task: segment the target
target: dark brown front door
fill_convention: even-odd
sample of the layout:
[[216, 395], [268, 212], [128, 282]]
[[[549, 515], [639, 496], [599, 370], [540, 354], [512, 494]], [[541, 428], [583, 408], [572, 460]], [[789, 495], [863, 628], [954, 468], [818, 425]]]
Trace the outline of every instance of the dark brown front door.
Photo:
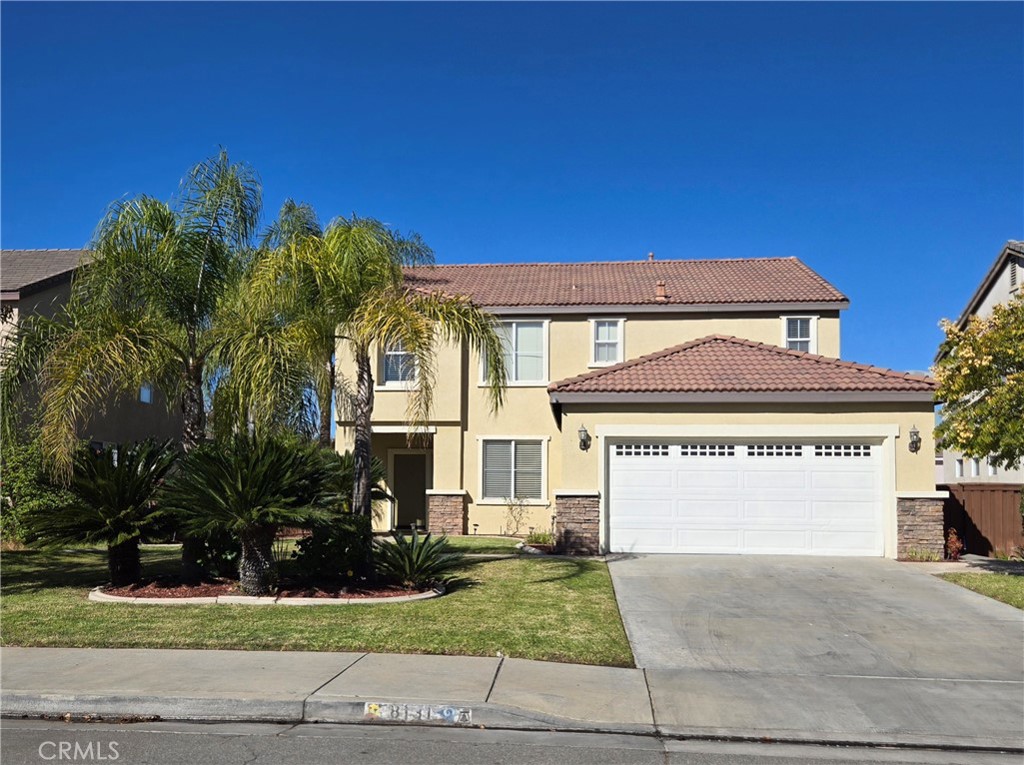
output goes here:
[[393, 488], [396, 501], [396, 526], [408, 528], [420, 520], [421, 525], [426, 525], [427, 458], [427, 454], [393, 454]]

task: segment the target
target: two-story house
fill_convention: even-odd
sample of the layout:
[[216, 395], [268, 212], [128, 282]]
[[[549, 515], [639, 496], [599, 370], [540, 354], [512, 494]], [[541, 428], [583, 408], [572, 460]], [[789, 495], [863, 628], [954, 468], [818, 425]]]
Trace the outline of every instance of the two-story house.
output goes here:
[[[0, 252], [0, 349], [16, 331], [20, 320], [29, 315], [55, 316], [70, 297], [74, 272], [87, 261], [88, 251], [71, 249], [5, 249]], [[181, 438], [181, 416], [176, 413], [169, 413], [160, 392], [149, 386], [143, 386], [136, 397], [121, 397], [108, 401], [102, 412], [98, 412], [83, 425], [81, 437], [97, 445], [137, 441], [149, 438]]]
[[[882, 555], [894, 557], [914, 548], [942, 551], [941, 494], [934, 491], [932, 379], [840, 360], [840, 314], [849, 300], [795, 257], [633, 262], [465, 265], [410, 268], [405, 277], [415, 287], [467, 296], [502, 320], [509, 371], [506, 404], [495, 414], [489, 409], [479, 359], [463, 347], [439, 347], [441, 373], [431, 421], [411, 440], [405, 420], [407, 390], [416, 380], [399, 349], [379, 349], [373, 423], [373, 452], [388, 465], [388, 485], [396, 499], [377, 523], [380, 529], [425, 523], [431, 531], [451, 534], [508, 532], [510, 497], [525, 503], [529, 513], [518, 531], [553, 529], [567, 550], [602, 551]], [[337, 448], [352, 448], [351, 422], [338, 427]], [[351, 360], [339, 351], [339, 370], [350, 375]]]
[[[988, 317], [994, 306], [1004, 303], [1020, 293], [1021, 283], [1024, 278], [1024, 242], [1011, 240], [1006, 243], [955, 323], [960, 329], [964, 328], [973, 316]], [[956, 451], [943, 450], [941, 457], [941, 475], [937, 477], [940, 484], [968, 483], [1000, 483], [1019, 484], [1024, 483], [1024, 465], [1009, 469], [1001, 468], [985, 458], [969, 458]]]

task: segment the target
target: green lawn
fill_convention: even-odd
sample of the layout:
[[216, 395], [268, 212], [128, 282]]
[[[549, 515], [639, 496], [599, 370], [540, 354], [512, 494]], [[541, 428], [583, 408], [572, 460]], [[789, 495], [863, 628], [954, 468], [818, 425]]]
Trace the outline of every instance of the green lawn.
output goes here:
[[515, 546], [523, 540], [517, 538], [509, 537], [499, 537], [466, 535], [468, 536], [456, 536], [448, 537], [447, 541], [449, 545], [464, 553], [479, 554], [517, 554]]
[[962, 572], [941, 574], [941, 578], [971, 590], [1008, 604], [1020, 609], [1024, 609], [1024, 574], [1000, 573], [978, 573]]
[[[55, 553], [24, 551], [3, 553], [0, 616], [2, 645], [98, 647], [195, 648], [389, 652], [509, 656], [543, 660], [632, 667], [632, 656], [618, 612], [606, 564], [599, 561], [535, 557], [467, 562], [462, 571], [464, 581], [440, 599], [392, 605], [283, 607], [229, 606], [172, 606], [96, 603], [86, 601], [87, 590], [106, 579], [105, 556], [101, 550], [84, 549]], [[174, 570], [178, 558], [176, 547], [144, 548], [144, 570], [150, 575]]]

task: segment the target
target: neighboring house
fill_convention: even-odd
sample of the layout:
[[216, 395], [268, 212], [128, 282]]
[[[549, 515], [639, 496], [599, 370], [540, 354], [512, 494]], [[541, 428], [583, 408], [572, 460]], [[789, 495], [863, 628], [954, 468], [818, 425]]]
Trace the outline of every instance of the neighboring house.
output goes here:
[[[942, 495], [934, 491], [933, 380], [840, 360], [840, 316], [848, 298], [796, 258], [753, 259], [440, 266], [407, 269], [407, 282], [419, 288], [466, 296], [504, 321], [509, 375], [505, 406], [491, 413], [479, 359], [463, 347], [441, 346], [432, 419], [410, 443], [405, 420], [407, 390], [415, 384], [415, 369], [400, 348], [378, 349], [372, 451], [387, 464], [389, 487], [396, 498], [377, 527], [407, 527], [421, 521], [435, 532], [492, 534], [511, 531], [508, 497], [520, 497], [528, 511], [519, 531], [554, 529], [564, 547], [576, 551], [902, 555], [914, 548], [942, 552]], [[352, 448], [352, 423], [340, 421], [337, 448]], [[354, 365], [339, 346], [339, 370], [347, 377]]]
[[[1019, 293], [1024, 275], [1024, 242], [1011, 240], [1007, 242], [956, 322], [957, 327], [964, 328], [972, 316], [988, 317], [994, 306], [1008, 301]], [[1000, 468], [985, 458], [969, 458], [956, 451], [944, 450], [942, 454], [942, 472], [939, 484], [970, 483], [1004, 483], [1019, 484], [1024, 483], [1024, 465], [1011, 469]]]
[[[13, 250], [0, 250], [0, 319], [0, 349], [6, 344], [22, 318], [34, 314], [54, 317], [70, 296], [72, 276], [87, 256], [86, 251], [65, 249]], [[97, 445], [142, 440], [146, 438], [181, 438], [181, 421], [178, 413], [169, 413], [160, 392], [145, 385], [132, 400], [112, 400], [83, 426], [81, 437]]]

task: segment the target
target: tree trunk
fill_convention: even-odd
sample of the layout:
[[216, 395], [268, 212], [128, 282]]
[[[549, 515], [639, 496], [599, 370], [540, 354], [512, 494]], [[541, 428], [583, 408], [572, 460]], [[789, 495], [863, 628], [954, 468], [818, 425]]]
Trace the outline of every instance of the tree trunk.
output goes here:
[[141, 577], [141, 568], [139, 542], [137, 538], [114, 545], [108, 545], [108, 567], [112, 587], [121, 587], [137, 583]]
[[[206, 431], [206, 414], [202, 378], [202, 368], [193, 361], [187, 369], [188, 382], [181, 398], [181, 406], [183, 417], [183, 429], [182, 446], [186, 453], [204, 443]], [[196, 584], [201, 581], [205, 572], [202, 563], [204, 545], [202, 540], [185, 533], [182, 537], [181, 566], [181, 578], [183, 583]]]
[[372, 512], [371, 499], [371, 420], [374, 401], [373, 378], [369, 353], [362, 349], [356, 351], [357, 375], [356, 395], [354, 405], [354, 467], [353, 512], [359, 515], [370, 516]]
[[181, 406], [183, 417], [183, 427], [182, 446], [186, 453], [203, 443], [206, 433], [206, 415], [202, 376], [202, 368], [193, 362], [187, 369], [187, 384], [181, 398]]
[[325, 392], [319, 396], [318, 406], [320, 411], [319, 434], [319, 445], [324, 448], [333, 448], [333, 441], [331, 433], [332, 419], [332, 407], [334, 395], [335, 379], [335, 370], [333, 358], [326, 362], [329, 383]]
[[263, 596], [272, 594], [277, 579], [272, 549], [276, 528], [272, 526], [263, 526], [247, 530], [240, 535], [241, 547], [241, 557], [239, 565], [239, 583], [241, 591], [246, 595]]

